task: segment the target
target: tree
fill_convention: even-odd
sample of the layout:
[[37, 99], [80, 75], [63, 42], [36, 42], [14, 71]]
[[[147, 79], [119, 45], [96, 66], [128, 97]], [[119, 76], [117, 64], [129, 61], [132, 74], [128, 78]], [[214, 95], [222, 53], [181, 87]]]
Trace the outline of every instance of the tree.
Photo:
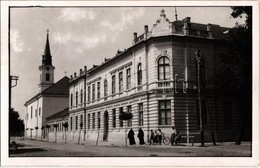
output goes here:
[[80, 141], [81, 131], [83, 127], [83, 123], [81, 121], [80, 123], [80, 129], [79, 133], [78, 144], [80, 144]]
[[9, 115], [9, 132], [10, 136], [22, 136], [24, 133], [24, 128], [25, 130], [23, 120], [21, 120], [18, 112], [13, 109], [15, 108], [11, 108]]
[[63, 123], [63, 125], [65, 133], [65, 144], [66, 142], [66, 131], [68, 128], [68, 122], [64, 122], [66, 123]]
[[216, 84], [221, 87], [219, 88], [222, 93], [231, 93], [233, 99], [238, 101], [238, 104], [241, 105], [240, 110], [240, 127], [236, 141], [237, 146], [241, 143], [242, 137], [244, 137], [244, 130], [246, 126], [250, 129], [252, 121], [252, 58], [252, 7], [249, 6], [245, 7], [237, 7], [231, 7], [233, 11], [230, 15], [234, 18], [245, 16], [246, 19], [244, 24], [239, 25], [237, 24], [233, 29], [229, 30], [227, 39], [228, 41], [228, 45], [230, 49], [228, 54], [221, 57], [221, 64], [216, 74]]
[[38, 131], [39, 127], [37, 126], [35, 127], [36, 133], [36, 139], [37, 141]]
[[49, 140], [49, 130], [51, 126], [47, 124], [46, 126], [48, 133], [47, 137], [48, 135], [48, 142]]
[[58, 124], [55, 124], [53, 125], [55, 129], [55, 142], [57, 142], [57, 130]]

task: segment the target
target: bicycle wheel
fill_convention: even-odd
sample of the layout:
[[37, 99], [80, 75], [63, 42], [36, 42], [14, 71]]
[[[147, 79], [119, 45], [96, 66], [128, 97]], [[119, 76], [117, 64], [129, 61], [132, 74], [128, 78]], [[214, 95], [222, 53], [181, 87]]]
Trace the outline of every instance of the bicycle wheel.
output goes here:
[[169, 145], [170, 143], [170, 138], [166, 137], [163, 139], [163, 143], [166, 145]]

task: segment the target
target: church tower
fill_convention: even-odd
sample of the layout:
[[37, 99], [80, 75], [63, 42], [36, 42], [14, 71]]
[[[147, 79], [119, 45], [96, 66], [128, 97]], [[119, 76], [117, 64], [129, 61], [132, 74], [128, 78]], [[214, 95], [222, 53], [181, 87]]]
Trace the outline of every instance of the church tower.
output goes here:
[[40, 74], [40, 82], [38, 86], [39, 86], [39, 91], [41, 92], [52, 85], [53, 83], [54, 85], [54, 71], [55, 67], [52, 64], [52, 58], [50, 49], [49, 40], [49, 30], [47, 30], [47, 38], [44, 53], [42, 56], [42, 64], [43, 65], [39, 66]]

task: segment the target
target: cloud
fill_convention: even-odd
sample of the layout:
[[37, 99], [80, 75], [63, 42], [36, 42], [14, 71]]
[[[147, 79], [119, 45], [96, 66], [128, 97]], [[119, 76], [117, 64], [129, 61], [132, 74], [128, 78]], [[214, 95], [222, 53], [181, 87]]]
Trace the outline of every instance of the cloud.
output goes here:
[[83, 19], [93, 20], [97, 17], [96, 16], [93, 10], [89, 9], [73, 8], [65, 8], [67, 9], [63, 9], [60, 18], [61, 19], [65, 21], [79, 21]]
[[11, 30], [10, 34], [11, 33], [10, 37], [11, 35], [10, 39], [11, 37], [10, 41], [11, 39], [11, 47], [15, 52], [19, 53], [24, 51], [24, 43], [21, 38], [20, 35], [19, 31], [17, 30]]

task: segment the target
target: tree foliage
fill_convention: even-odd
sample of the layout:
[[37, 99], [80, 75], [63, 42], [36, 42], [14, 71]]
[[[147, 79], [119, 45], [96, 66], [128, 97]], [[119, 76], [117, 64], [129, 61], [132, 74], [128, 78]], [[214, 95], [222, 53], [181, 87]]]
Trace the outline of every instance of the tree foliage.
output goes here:
[[9, 113], [9, 132], [11, 136], [22, 136], [24, 131], [24, 124], [22, 119], [21, 121], [21, 119], [18, 112], [13, 109], [15, 108], [11, 108], [10, 112]]
[[244, 128], [246, 127], [250, 127], [252, 122], [252, 7], [248, 6], [244, 7], [235, 6], [237, 7], [231, 7], [233, 11], [232, 10], [231, 16], [234, 18], [240, 18], [245, 17], [245, 24], [238, 24], [233, 28], [229, 30], [227, 40], [228, 40], [229, 52], [227, 55], [222, 55], [220, 59], [221, 59], [221, 63], [220, 67], [217, 72], [216, 79], [217, 79], [216, 84], [220, 86], [220, 90], [223, 93], [232, 95], [234, 99], [238, 101], [240, 106], [239, 110], [241, 115], [239, 134], [235, 144], [240, 144], [243, 136]]

